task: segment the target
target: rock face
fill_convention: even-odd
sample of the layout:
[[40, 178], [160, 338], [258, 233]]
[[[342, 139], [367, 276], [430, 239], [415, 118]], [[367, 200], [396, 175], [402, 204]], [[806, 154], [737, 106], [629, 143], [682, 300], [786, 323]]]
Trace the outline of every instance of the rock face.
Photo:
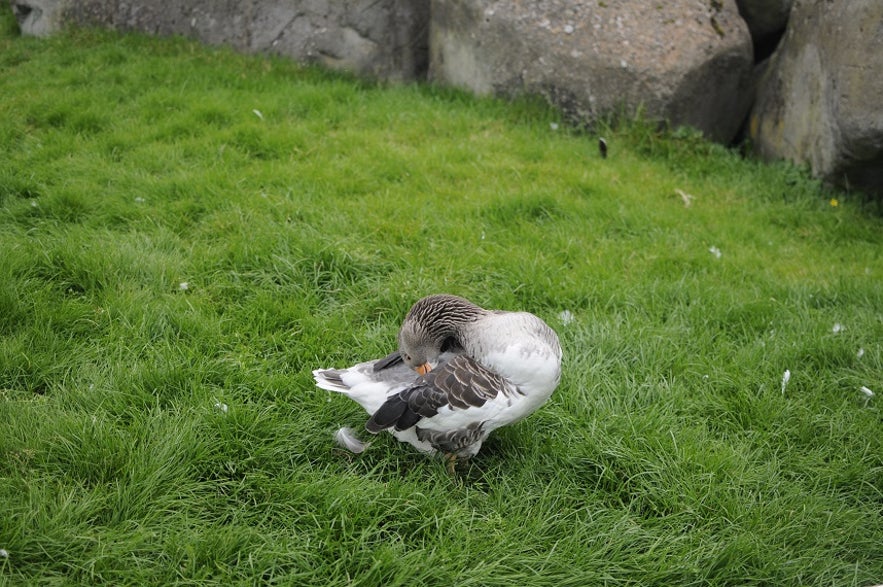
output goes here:
[[736, 0], [739, 11], [746, 22], [756, 44], [764, 43], [769, 39], [784, 30], [788, 21], [788, 17], [794, 0]]
[[771, 59], [759, 84], [757, 99], [750, 118], [749, 133], [758, 152], [768, 159], [785, 158], [811, 167], [814, 174], [829, 181], [856, 186], [878, 196], [883, 195], [883, 4], [878, 0], [853, 0], [837, 2], [822, 0], [796, 0], [785, 37]]
[[[809, 165], [817, 176], [883, 196], [883, 1], [877, 0], [607, 0], [118, 0], [9, 0], [24, 34], [48, 35], [68, 24], [109, 27], [164, 35], [177, 34], [250, 52], [269, 52], [394, 82], [430, 79], [483, 94], [511, 97], [527, 94], [541, 95], [580, 125], [611, 115], [641, 110], [645, 116], [696, 127], [713, 140], [729, 143], [742, 127], [761, 156]], [[755, 75], [752, 61], [766, 58], [772, 54]]]
[[640, 107], [651, 118], [667, 119], [676, 125], [693, 125], [714, 140], [728, 142], [735, 135], [748, 112], [753, 61], [751, 38], [733, 0], [648, 2], [641, 0], [577, 1], [555, 0], [432, 0], [430, 36], [430, 78], [438, 82], [463, 87], [480, 94], [512, 96], [537, 93], [578, 121], [589, 121], [623, 110], [633, 112]]
[[277, 53], [304, 62], [317, 62], [332, 68], [345, 69], [363, 75], [398, 81], [406, 81], [424, 78], [427, 67], [427, 42], [429, 15], [429, 0], [353, 0], [336, 2], [313, 0], [10, 0], [25, 34], [45, 35], [54, 32], [63, 24], [100, 25], [164, 35], [183, 35], [211, 44], [226, 44], [243, 51]]
[[64, 24], [58, 0], [34, 0], [22, 1], [10, 0], [10, 4], [23, 34], [38, 36], [47, 36], [59, 30]]

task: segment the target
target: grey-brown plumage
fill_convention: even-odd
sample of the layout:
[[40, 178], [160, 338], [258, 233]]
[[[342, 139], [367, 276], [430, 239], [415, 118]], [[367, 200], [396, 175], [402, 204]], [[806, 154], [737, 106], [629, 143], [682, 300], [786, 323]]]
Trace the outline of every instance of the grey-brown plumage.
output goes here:
[[447, 295], [436, 295], [420, 299], [409, 311], [399, 331], [399, 351], [386, 357], [342, 370], [315, 370], [314, 375], [319, 387], [344, 393], [362, 405], [370, 415], [366, 428], [373, 434], [387, 429], [398, 438], [426, 452], [438, 451], [463, 457], [475, 455], [486, 437], [496, 428], [517, 421], [531, 413], [548, 399], [560, 379], [561, 351], [557, 336], [541, 319], [529, 313], [486, 310], [463, 298]]
[[439, 409], [446, 406], [456, 409], [478, 408], [484, 405], [488, 400], [496, 398], [499, 393], [513, 393], [517, 392], [502, 377], [486, 369], [469, 357], [458, 354], [425, 375], [413, 385], [390, 397], [370, 419], [366, 425], [368, 431], [376, 433], [393, 426], [398, 430], [404, 430], [413, 426], [422, 418], [430, 418], [438, 414]]

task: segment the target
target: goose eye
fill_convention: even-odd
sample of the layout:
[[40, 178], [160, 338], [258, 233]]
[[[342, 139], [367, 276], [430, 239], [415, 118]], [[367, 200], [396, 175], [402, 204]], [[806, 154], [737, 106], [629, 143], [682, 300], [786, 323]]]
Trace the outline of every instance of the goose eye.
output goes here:
[[405, 362], [409, 363], [411, 362], [411, 358], [409, 354], [405, 354], [404, 353], [403, 358], [405, 361]]

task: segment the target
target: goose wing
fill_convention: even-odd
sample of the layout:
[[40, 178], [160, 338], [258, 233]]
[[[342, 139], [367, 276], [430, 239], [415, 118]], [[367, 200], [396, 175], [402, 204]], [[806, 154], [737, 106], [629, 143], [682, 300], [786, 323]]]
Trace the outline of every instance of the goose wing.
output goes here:
[[[368, 431], [375, 433], [388, 428], [394, 428], [399, 431], [411, 428], [423, 419], [435, 418], [440, 412], [466, 414], [471, 408], [482, 408], [488, 401], [515, 393], [515, 386], [500, 375], [484, 367], [469, 356], [456, 355], [426, 375], [417, 379], [414, 384], [389, 397], [386, 401], [372, 416], [366, 425]], [[463, 418], [452, 419], [452, 429], [463, 426]], [[436, 421], [436, 425], [443, 425], [442, 421]]]

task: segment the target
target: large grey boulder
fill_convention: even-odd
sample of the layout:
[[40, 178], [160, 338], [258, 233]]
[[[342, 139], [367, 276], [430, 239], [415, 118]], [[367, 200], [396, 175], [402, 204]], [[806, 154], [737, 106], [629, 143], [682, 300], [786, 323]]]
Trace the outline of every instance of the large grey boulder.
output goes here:
[[733, 0], [648, 2], [644, 0], [539, 0], [528, 2], [517, 0], [432, 0], [432, 20], [430, 28], [430, 78], [437, 82], [462, 87], [479, 94], [491, 94], [510, 97], [525, 94], [540, 95], [578, 121], [591, 122], [612, 113], [642, 109], [647, 116], [697, 128], [716, 141], [729, 142], [736, 134], [750, 107], [753, 58], [751, 38]]
[[122, 30], [133, 30], [162, 35], [182, 35], [211, 44], [226, 44], [243, 51], [276, 53], [303, 62], [317, 62], [330, 67], [388, 80], [405, 81], [424, 78], [427, 67], [429, 0], [352, 0], [335, 2], [331, 0], [10, 0], [24, 34], [49, 35], [66, 24], [110, 26]]
[[838, 183], [857, 186], [874, 194], [883, 195], [883, 3], [878, 0], [797, 0], [791, 14], [787, 32], [780, 46], [772, 57], [759, 84], [757, 100], [749, 120], [749, 133], [757, 151], [768, 159], [788, 159], [801, 164], [808, 164], [816, 176]]
[[23, 34], [41, 37], [49, 36], [64, 26], [62, 11], [59, 0], [10, 0], [11, 7], [21, 30]]

